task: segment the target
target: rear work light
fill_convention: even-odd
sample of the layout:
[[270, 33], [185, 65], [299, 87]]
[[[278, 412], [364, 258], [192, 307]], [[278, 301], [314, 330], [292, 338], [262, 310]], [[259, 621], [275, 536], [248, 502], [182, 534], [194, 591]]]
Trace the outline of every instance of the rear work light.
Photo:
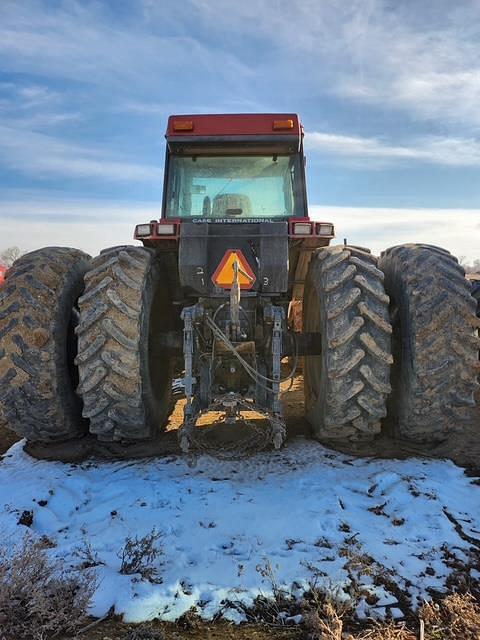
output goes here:
[[312, 233], [312, 224], [309, 222], [297, 222], [292, 225], [293, 227], [293, 234], [296, 235], [311, 235]]
[[317, 223], [316, 228], [316, 234], [320, 236], [334, 236], [334, 225], [330, 223]]
[[273, 129], [276, 130], [284, 130], [293, 129], [294, 127], [294, 123], [292, 119], [288, 119], [284, 120], [274, 120], [273, 123]]
[[157, 224], [157, 235], [175, 235], [175, 224]]
[[146, 237], [151, 235], [151, 224], [149, 223], [147, 224], [140, 224], [136, 226], [135, 235], [138, 237]]

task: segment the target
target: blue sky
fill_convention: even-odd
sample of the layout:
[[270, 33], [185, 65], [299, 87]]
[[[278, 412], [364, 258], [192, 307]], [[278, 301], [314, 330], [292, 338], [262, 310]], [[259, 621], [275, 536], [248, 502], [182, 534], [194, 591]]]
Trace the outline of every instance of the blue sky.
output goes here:
[[478, 0], [420, 2], [413, 0], [204, 0], [0, 0], [0, 250], [13, 243], [30, 250], [41, 244], [69, 244], [94, 252], [106, 245], [130, 241], [134, 224], [158, 216], [161, 197], [165, 123], [170, 112], [298, 112], [305, 124], [309, 199], [312, 215], [336, 222], [339, 235], [378, 249], [407, 240], [436, 242], [471, 260], [479, 256], [480, 218], [480, 6]]

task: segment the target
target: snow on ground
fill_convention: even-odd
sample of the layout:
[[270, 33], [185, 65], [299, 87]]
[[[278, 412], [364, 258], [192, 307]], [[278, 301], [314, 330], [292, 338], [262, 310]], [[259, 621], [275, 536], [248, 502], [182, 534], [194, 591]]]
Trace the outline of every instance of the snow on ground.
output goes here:
[[[313, 441], [298, 439], [279, 452], [264, 452], [242, 462], [221, 462], [203, 456], [192, 469], [182, 457], [172, 456], [150, 460], [111, 462], [90, 460], [79, 465], [34, 460], [23, 451], [21, 442], [11, 447], [0, 466], [0, 536], [10, 544], [16, 543], [28, 527], [17, 524], [22, 511], [33, 511], [32, 534], [49, 537], [57, 546], [50, 551], [77, 567], [81, 562], [75, 550], [87, 541], [103, 564], [98, 567], [99, 584], [91, 613], [101, 616], [112, 606], [129, 621], [141, 621], [158, 616], [171, 621], [196, 604], [207, 619], [220, 610], [225, 599], [249, 602], [260, 592], [268, 594], [271, 587], [260, 569], [269, 562], [282, 585], [305, 584], [312, 576], [310, 564], [315, 566], [317, 579], [333, 590], [350, 585], [352, 576], [378, 596], [378, 602], [369, 608], [363, 601], [358, 613], [385, 615], [386, 608], [400, 615], [392, 581], [407, 592], [414, 608], [429, 589], [442, 590], [449, 572], [447, 557], [452, 555], [466, 563], [470, 545], [457, 532], [452, 519], [457, 520], [466, 535], [479, 539], [480, 487], [451, 462], [414, 459], [405, 461], [357, 459], [330, 450]], [[154, 528], [162, 533], [163, 553], [156, 562], [161, 583], [153, 584], [139, 577], [119, 574], [119, 554], [127, 536], [143, 536]], [[373, 586], [372, 572], [388, 577], [383, 586]]]

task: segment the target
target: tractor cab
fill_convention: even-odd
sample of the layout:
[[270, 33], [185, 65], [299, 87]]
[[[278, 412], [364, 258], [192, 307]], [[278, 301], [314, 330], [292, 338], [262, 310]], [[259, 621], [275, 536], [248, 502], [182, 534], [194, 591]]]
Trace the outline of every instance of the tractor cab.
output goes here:
[[260, 115], [171, 116], [168, 123], [165, 183], [162, 218], [199, 219], [286, 219], [292, 217], [307, 217], [303, 148], [303, 133], [298, 116], [289, 114], [280, 116]]
[[[221, 262], [228, 259], [228, 251], [235, 250], [243, 255], [243, 266], [238, 275], [243, 289], [274, 296], [283, 295], [295, 288], [295, 297], [302, 297], [301, 289], [312, 253], [316, 248], [328, 245], [335, 234], [332, 223], [314, 222], [308, 218], [303, 141], [303, 128], [297, 114], [221, 114], [216, 115], [174, 115], [169, 117], [166, 135], [165, 173], [161, 220], [137, 225], [134, 236], [146, 246], [170, 252], [176, 251], [178, 256], [179, 287], [190, 296], [225, 296], [228, 285], [215, 277]], [[254, 271], [254, 278], [249, 281], [244, 274], [246, 268]]]

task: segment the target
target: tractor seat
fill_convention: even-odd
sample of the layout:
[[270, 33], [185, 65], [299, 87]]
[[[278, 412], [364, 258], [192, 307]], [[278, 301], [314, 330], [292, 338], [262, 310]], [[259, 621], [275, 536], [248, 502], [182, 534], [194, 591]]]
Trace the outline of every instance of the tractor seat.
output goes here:
[[217, 217], [242, 216], [250, 216], [252, 212], [252, 207], [250, 198], [243, 194], [230, 194], [226, 193], [215, 196], [212, 207], [212, 216]]

